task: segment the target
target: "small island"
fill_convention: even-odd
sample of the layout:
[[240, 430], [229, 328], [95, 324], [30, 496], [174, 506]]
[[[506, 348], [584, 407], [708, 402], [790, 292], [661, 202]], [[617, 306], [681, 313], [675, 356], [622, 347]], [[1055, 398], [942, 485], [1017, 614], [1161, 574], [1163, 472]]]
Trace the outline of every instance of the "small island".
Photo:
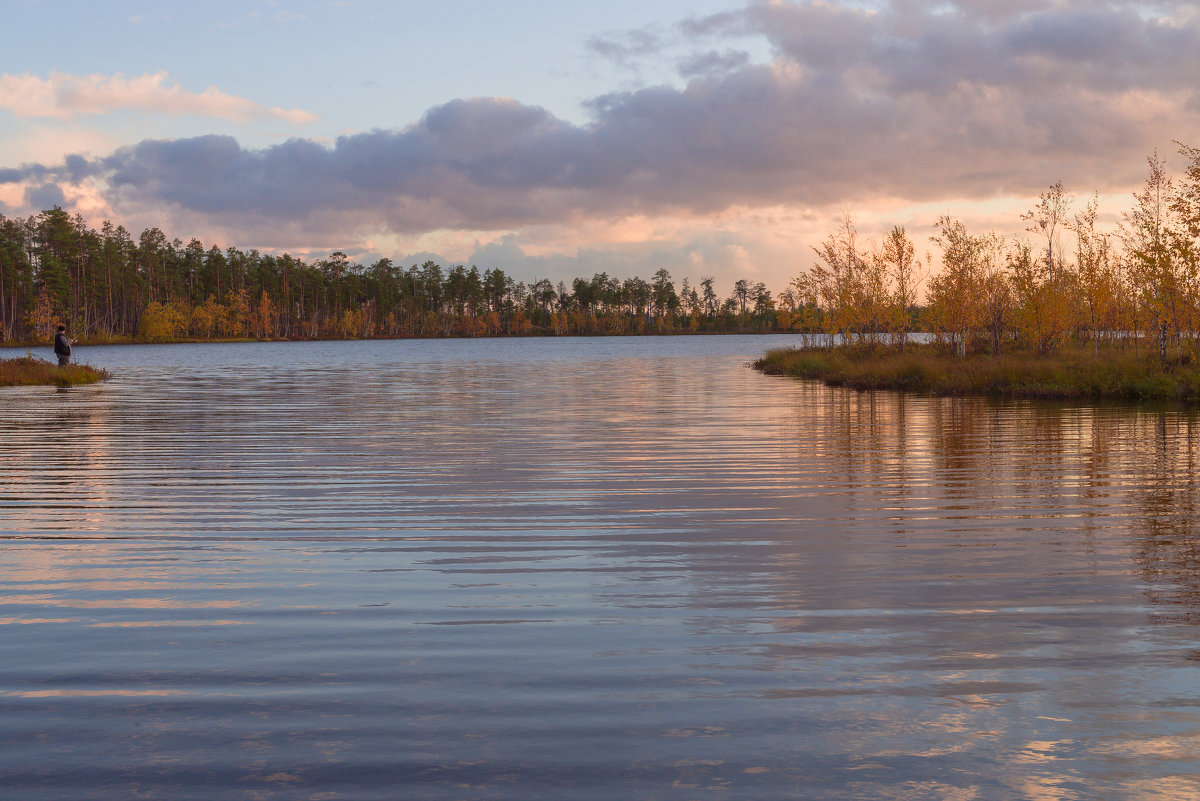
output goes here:
[[[879, 243], [864, 248], [849, 215], [815, 252], [815, 264], [793, 282], [803, 325], [813, 332], [809, 347], [771, 352], [754, 364], [762, 372], [791, 375], [859, 389], [890, 389], [945, 395], [977, 394], [1006, 397], [1200, 401], [1200, 155], [1200, 149], [1180, 144], [1180, 153], [1189, 161], [1182, 179], [1174, 182], [1157, 153], [1148, 158], [1147, 180], [1114, 232], [1100, 231], [1097, 195], [1077, 211], [1061, 180], [1050, 186], [1021, 218], [1037, 240], [968, 231], [961, 219], [941, 216], [930, 239], [942, 249], [940, 271], [930, 273], [904, 227], [894, 226]], [[923, 284], [924, 305], [918, 305], [918, 286]]]
[[858, 390], [887, 389], [938, 395], [982, 395], [1013, 398], [1161, 400], [1200, 401], [1200, 365], [1187, 358], [1163, 361], [1133, 347], [1065, 348], [1052, 353], [1016, 350], [998, 355], [982, 352], [960, 355], [946, 346], [909, 344], [905, 346], [845, 346], [773, 350], [752, 365], [764, 373], [820, 380], [831, 386], [844, 386]]
[[64, 387], [95, 383], [112, 377], [108, 371], [87, 366], [74, 364], [61, 367], [55, 365], [48, 361], [29, 355], [24, 357], [9, 359], [0, 359], [0, 387], [15, 386], [36, 386], [40, 385]]

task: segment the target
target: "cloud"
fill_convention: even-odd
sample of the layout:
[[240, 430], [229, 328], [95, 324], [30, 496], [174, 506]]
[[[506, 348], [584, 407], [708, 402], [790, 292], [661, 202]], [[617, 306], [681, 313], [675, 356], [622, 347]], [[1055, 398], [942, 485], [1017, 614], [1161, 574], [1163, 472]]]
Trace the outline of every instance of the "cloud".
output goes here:
[[5, 109], [22, 118], [48, 118], [71, 120], [78, 116], [108, 114], [123, 110], [154, 113], [197, 115], [242, 122], [261, 118], [276, 119], [295, 124], [309, 123], [317, 119], [315, 115], [303, 110], [264, 106], [253, 101], [227, 94], [212, 86], [198, 93], [188, 91], [169, 81], [167, 73], [162, 71], [130, 77], [118, 74], [78, 76], [54, 72], [46, 79], [29, 73], [0, 75], [0, 109]]
[[1122, 1], [1100, 4], [1079, 0], [1060, 2], [1030, 0], [1020, 3], [960, 0], [948, 6], [898, 1], [874, 11], [825, 3], [768, 2], [750, 6], [736, 25], [722, 15], [714, 19], [732, 34], [749, 27], [766, 36], [784, 59], [832, 79], [899, 92], [934, 92], [966, 82], [1031, 91], [1038, 94], [1081, 88], [1110, 92], [1137, 86], [1150, 90], [1191, 89], [1200, 59], [1200, 30], [1194, 17], [1177, 19], [1161, 4]]
[[637, 59], [656, 54], [669, 45], [663, 35], [651, 26], [639, 29], [609, 32], [592, 36], [585, 43], [586, 49], [592, 54], [612, 61], [620, 65], [628, 66]]
[[[588, 125], [573, 125], [536, 106], [504, 98], [463, 99], [437, 106], [408, 128], [345, 135], [330, 145], [300, 138], [255, 151], [224, 135], [142, 142], [102, 158], [0, 170], [0, 181], [96, 183], [115, 215], [136, 219], [164, 214], [177, 229], [258, 232], [257, 244], [297, 236], [292, 246], [373, 232], [405, 237], [438, 230], [504, 231], [641, 215], [702, 219], [734, 207], [851, 208], [884, 200], [914, 203], [1031, 195], [1060, 178], [1079, 193], [1136, 185], [1150, 149], [1200, 140], [1194, 76], [1200, 73], [1200, 17], [1126, 3], [960, 1], [937, 8], [909, 0], [871, 8], [776, 1], [686, 23], [688, 35], [710, 39], [757, 31], [774, 49], [771, 63], [754, 64], [719, 48], [694, 62], [687, 85], [650, 87], [593, 98]], [[617, 56], [655, 44], [634, 37]]]
[[710, 50], [705, 52], [693, 54], [683, 59], [679, 65], [679, 73], [686, 78], [693, 78], [701, 76], [711, 76], [730, 72], [750, 64], [750, 56], [746, 52], [731, 50], [720, 51]]
[[63, 190], [56, 184], [51, 183], [28, 188], [25, 193], [25, 199], [27, 204], [33, 207], [41, 209], [48, 209], [54, 206], [63, 206], [65, 202], [65, 196]]

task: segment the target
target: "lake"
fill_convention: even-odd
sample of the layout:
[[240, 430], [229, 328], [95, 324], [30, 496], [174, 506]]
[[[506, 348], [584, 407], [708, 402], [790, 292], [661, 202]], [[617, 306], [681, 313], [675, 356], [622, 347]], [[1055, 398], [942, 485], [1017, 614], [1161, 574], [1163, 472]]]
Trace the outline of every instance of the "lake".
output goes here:
[[754, 373], [746, 362], [797, 337], [709, 336], [77, 347], [79, 360], [114, 371], [114, 381], [82, 388], [0, 388], [0, 796], [10, 801], [116, 799], [596, 799], [1193, 799], [1200, 795], [1200, 491], [1200, 418], [1189, 408], [931, 398], [852, 391]]

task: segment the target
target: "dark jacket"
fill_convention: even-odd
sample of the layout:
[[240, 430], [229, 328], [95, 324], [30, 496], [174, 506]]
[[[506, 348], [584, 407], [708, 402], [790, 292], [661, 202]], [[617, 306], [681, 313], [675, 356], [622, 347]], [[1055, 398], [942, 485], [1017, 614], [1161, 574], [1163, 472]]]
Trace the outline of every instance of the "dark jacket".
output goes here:
[[54, 352], [58, 355], [65, 356], [70, 355], [72, 351], [70, 341], [65, 332], [57, 332], [55, 337]]

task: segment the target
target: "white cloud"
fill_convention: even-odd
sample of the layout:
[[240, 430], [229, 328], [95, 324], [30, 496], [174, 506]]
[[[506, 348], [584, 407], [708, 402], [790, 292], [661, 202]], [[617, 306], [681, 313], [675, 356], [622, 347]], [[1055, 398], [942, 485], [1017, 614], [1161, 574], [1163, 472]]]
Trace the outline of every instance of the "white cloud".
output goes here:
[[255, 119], [276, 119], [295, 124], [309, 123], [318, 118], [305, 110], [268, 107], [250, 100], [225, 93], [214, 86], [199, 92], [187, 91], [171, 80], [165, 71], [128, 77], [120, 74], [79, 76], [56, 72], [45, 78], [29, 73], [0, 75], [0, 109], [6, 109], [21, 118], [47, 118], [70, 120], [82, 115], [102, 115], [124, 110], [131, 110], [150, 114], [195, 115], [243, 122]]

